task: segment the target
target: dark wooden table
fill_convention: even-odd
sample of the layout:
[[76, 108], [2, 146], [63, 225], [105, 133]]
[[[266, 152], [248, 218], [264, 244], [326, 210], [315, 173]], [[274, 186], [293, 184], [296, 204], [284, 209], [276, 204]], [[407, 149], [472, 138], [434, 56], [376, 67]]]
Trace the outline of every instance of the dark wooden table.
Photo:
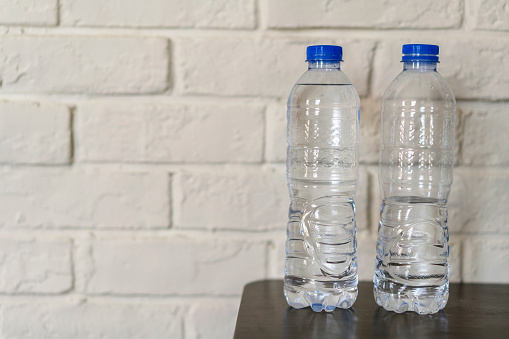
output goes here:
[[386, 311], [373, 301], [372, 283], [364, 282], [359, 283], [359, 296], [351, 309], [347, 310], [337, 309], [330, 313], [315, 313], [309, 308], [297, 310], [289, 307], [284, 298], [282, 280], [265, 280], [246, 285], [242, 298], [235, 331], [234, 339], [262, 339], [341, 338], [509, 338], [509, 285], [483, 284], [451, 284], [449, 301], [444, 310], [432, 315], [419, 315], [413, 312], [400, 314]]

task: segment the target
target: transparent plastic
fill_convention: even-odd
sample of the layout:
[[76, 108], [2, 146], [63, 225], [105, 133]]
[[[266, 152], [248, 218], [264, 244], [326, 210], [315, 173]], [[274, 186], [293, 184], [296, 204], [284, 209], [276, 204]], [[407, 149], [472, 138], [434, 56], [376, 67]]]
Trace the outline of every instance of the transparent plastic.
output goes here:
[[310, 61], [308, 70], [296, 83], [288, 99], [288, 135], [287, 176], [289, 192], [291, 201], [287, 231], [285, 274], [285, 295], [289, 305], [295, 308], [311, 307], [315, 311], [333, 311], [336, 307], [349, 308], [356, 301], [357, 293], [356, 231], [354, 197], [358, 179], [358, 156], [360, 100], [356, 91], [347, 77], [340, 69], [340, 61]]
[[395, 78], [388, 88], [382, 101], [381, 144], [379, 182], [383, 201], [378, 232], [374, 281], [374, 295], [376, 302], [387, 310], [398, 312], [412, 311], [422, 314], [436, 313], [446, 305], [449, 294], [449, 256], [447, 216], [446, 205], [453, 177], [454, 137], [456, 104], [453, 94], [447, 83], [436, 70], [437, 62], [415, 61], [406, 61], [402, 72]]

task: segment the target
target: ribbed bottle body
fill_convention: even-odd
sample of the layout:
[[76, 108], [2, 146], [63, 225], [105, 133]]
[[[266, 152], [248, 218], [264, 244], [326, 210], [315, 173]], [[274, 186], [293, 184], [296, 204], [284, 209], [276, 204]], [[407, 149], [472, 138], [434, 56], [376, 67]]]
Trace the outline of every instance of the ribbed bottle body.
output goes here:
[[454, 155], [455, 99], [446, 81], [436, 72], [436, 62], [405, 62], [405, 69], [389, 86], [382, 101], [381, 146], [379, 180], [383, 200], [379, 222], [374, 281], [375, 301], [386, 309], [398, 312], [413, 311], [423, 314], [434, 313], [446, 306], [448, 295], [449, 258], [447, 215], [447, 200], [452, 184]]
[[288, 303], [295, 308], [311, 306], [314, 311], [332, 311], [335, 307], [348, 308], [355, 302], [357, 291], [356, 230], [354, 196], [357, 185], [358, 175], [359, 110], [360, 102], [357, 93], [346, 77], [338, 68], [333, 70], [319, 69], [310, 69], [293, 88], [288, 103], [288, 133], [287, 178], [291, 203], [287, 231], [285, 274], [285, 293]]

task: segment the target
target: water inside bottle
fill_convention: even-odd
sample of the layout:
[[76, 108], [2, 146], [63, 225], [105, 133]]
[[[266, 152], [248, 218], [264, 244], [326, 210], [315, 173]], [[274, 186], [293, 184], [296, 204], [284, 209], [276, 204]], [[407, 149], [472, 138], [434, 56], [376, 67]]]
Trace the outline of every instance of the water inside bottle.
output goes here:
[[448, 241], [447, 212], [445, 202], [437, 199], [408, 196], [409, 197], [392, 197], [384, 200], [381, 211], [381, 218], [378, 231], [377, 250], [375, 269], [375, 299], [378, 304], [388, 309], [400, 312], [411, 310], [421, 313], [434, 313], [445, 306], [448, 296], [448, 277], [449, 273], [448, 258], [449, 254]]
[[294, 88], [293, 95], [306, 98], [302, 104], [289, 107], [289, 145], [287, 159], [287, 175], [291, 201], [287, 234], [287, 254], [285, 270], [285, 294], [290, 305], [296, 308], [311, 306], [314, 311], [332, 311], [335, 307], [348, 308], [353, 304], [357, 296], [357, 270], [355, 208], [353, 197], [357, 185], [358, 169], [358, 107], [353, 99], [356, 93], [352, 85], [346, 84], [315, 85], [298, 83]]

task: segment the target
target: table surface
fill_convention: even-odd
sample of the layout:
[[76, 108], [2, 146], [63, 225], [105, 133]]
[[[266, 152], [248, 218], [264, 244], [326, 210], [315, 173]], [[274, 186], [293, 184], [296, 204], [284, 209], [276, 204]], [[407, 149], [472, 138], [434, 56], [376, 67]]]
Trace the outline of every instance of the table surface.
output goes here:
[[309, 308], [301, 309], [294, 309], [288, 306], [284, 297], [282, 280], [263, 280], [246, 285], [243, 293], [235, 331], [234, 339], [261, 339], [282, 338], [286, 339], [311, 338], [429, 338], [509, 338], [509, 285], [485, 284], [451, 284], [449, 301], [444, 309], [433, 315], [419, 315], [413, 312], [400, 314], [386, 311], [375, 303], [372, 290], [374, 284], [366, 282], [359, 283], [359, 295], [354, 305], [349, 310], [337, 309], [330, 313], [322, 312], [316, 313]]

